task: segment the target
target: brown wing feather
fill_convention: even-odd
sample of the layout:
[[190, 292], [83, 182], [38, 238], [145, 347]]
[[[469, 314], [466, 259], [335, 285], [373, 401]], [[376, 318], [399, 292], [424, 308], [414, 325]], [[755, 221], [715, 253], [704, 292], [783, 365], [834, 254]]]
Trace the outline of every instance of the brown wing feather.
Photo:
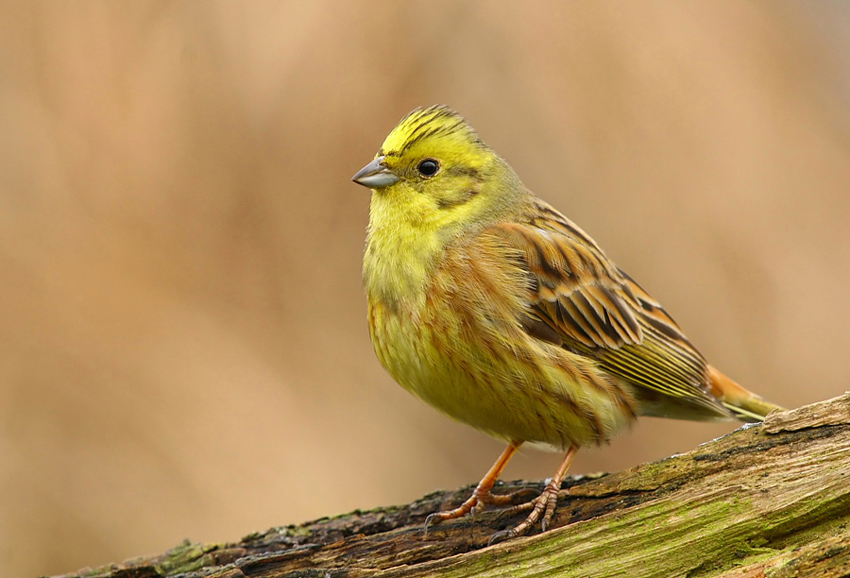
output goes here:
[[592, 239], [558, 212], [541, 202], [526, 223], [513, 223], [497, 225], [489, 230], [518, 252], [520, 266], [528, 271], [531, 307], [521, 322], [530, 335], [596, 359], [603, 368], [634, 386], [636, 394], [643, 401], [643, 414], [694, 419], [722, 419], [730, 417], [729, 411], [710, 393], [706, 362], [659, 303], [610, 261]]
[[624, 301], [627, 297], [619, 286], [619, 282], [608, 275], [600, 275], [606, 264], [588, 247], [572, 243], [564, 235], [527, 225], [506, 224], [498, 226], [513, 247], [520, 249], [523, 264], [533, 279], [536, 313], [563, 337], [580, 343], [588, 347], [603, 347], [615, 349], [627, 344], [640, 344], [643, 339], [643, 332], [632, 307]]

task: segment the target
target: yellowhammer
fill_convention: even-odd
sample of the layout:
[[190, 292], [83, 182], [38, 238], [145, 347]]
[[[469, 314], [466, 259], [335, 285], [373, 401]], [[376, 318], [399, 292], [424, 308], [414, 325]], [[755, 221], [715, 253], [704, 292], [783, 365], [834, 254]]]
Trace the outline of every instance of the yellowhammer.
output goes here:
[[561, 484], [579, 446], [606, 442], [640, 415], [699, 420], [759, 421], [778, 406], [762, 400], [709, 365], [659, 303], [610, 260], [590, 236], [526, 188], [506, 161], [489, 148], [461, 116], [443, 105], [411, 111], [388, 136], [374, 159], [353, 177], [354, 182], [372, 189], [369, 229], [363, 269], [371, 337], [380, 362], [403, 387], [447, 415], [506, 441], [509, 445], [466, 502], [456, 509], [430, 515], [425, 526], [465, 515], [478, 506], [511, 504], [513, 498], [489, 493], [506, 463], [523, 442], [545, 444], [567, 452], [562, 464], [541, 495], [514, 509], [531, 510], [525, 522], [495, 535], [491, 541], [521, 535], [541, 519], [544, 532], [553, 514]]

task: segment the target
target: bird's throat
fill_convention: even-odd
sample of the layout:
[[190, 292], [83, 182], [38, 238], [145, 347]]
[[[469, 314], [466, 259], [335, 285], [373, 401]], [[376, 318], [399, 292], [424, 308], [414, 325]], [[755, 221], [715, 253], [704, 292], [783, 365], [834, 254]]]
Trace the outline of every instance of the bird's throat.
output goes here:
[[428, 277], [445, 249], [444, 231], [418, 218], [417, 214], [405, 214], [378, 197], [373, 199], [370, 210], [370, 221], [363, 267], [364, 283], [369, 299], [380, 299], [388, 308], [395, 309], [402, 306], [415, 309], [424, 305]]

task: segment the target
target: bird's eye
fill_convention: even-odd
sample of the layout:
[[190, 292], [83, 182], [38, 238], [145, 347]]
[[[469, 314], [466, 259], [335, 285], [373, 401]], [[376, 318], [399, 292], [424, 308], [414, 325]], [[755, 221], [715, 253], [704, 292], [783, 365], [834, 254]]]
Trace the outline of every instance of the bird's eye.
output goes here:
[[417, 168], [419, 173], [422, 177], [429, 178], [435, 175], [439, 171], [440, 165], [438, 161], [434, 159], [429, 159], [424, 160], [420, 162]]

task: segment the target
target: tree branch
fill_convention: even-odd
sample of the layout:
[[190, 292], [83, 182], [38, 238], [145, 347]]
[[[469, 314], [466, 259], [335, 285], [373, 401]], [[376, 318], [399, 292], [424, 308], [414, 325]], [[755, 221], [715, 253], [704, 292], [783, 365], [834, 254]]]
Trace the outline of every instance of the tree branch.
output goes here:
[[[406, 506], [375, 509], [252, 534], [233, 544], [198, 545], [187, 542], [162, 555], [69, 575], [74, 577], [155, 578], [183, 573], [190, 577], [254, 578], [472, 576], [670, 576], [743, 578], [761, 576], [848, 576], [850, 570], [850, 392], [841, 397], [768, 417], [762, 425], [746, 426], [684, 454], [605, 476], [568, 478], [565, 483], [551, 531], [486, 548], [491, 533], [519, 521], [492, 512], [436, 526], [423, 536], [423, 522], [428, 513], [458, 505], [473, 490], [471, 486], [451, 492], [436, 492]], [[528, 488], [542, 490], [542, 483], [516, 482], [497, 486], [497, 492]]]

